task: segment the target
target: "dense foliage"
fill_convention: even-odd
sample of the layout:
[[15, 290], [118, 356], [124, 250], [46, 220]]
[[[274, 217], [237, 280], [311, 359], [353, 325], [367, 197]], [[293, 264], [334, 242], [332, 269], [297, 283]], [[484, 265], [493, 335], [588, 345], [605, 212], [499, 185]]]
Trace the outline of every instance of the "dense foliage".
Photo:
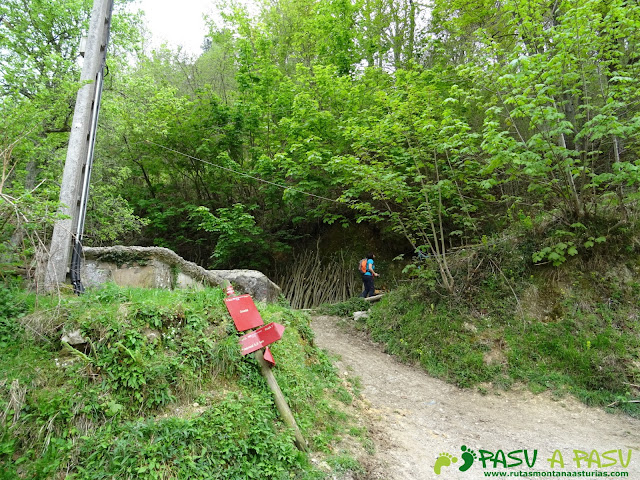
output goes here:
[[[97, 149], [97, 162], [85, 242], [95, 244], [121, 242], [166, 246], [205, 266], [272, 268], [299, 240], [322, 231], [322, 224], [376, 223], [396, 236], [394, 253], [420, 251], [437, 259], [439, 283], [450, 293], [459, 287], [444, 254], [453, 247], [474, 244], [518, 223], [546, 224], [548, 233], [532, 254], [531, 261], [559, 265], [615, 235], [636, 226], [638, 128], [640, 8], [634, 2], [590, 0], [528, 3], [434, 2], [430, 7], [408, 0], [283, 0], [259, 3], [253, 13], [232, 2], [220, 2], [221, 21], [210, 23], [210, 32], [197, 59], [165, 48], [150, 53], [139, 49], [138, 17], [125, 13], [118, 2]], [[3, 115], [2, 235], [21, 253], [33, 223], [51, 220], [77, 76], [77, 41], [87, 20], [86, 4], [63, 0], [37, 5], [38, 15], [29, 15], [9, 2], [1, 12]], [[39, 225], [38, 234], [46, 240], [48, 227]]]

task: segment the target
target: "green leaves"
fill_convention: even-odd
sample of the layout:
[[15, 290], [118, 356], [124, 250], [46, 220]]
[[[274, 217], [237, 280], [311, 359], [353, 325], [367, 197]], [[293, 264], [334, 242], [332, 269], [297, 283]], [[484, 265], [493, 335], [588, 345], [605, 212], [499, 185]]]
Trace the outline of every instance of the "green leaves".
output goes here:
[[[553, 231], [549, 239], [553, 245], [546, 246], [540, 250], [533, 253], [532, 256], [533, 263], [541, 263], [550, 262], [553, 266], [557, 267], [565, 263], [571, 257], [577, 256], [580, 252], [585, 253], [585, 251], [592, 248], [597, 244], [601, 244], [607, 241], [605, 236], [587, 236], [588, 228], [580, 222], [576, 222], [569, 227], [572, 229], [568, 231], [560, 229]], [[558, 238], [565, 240], [553, 243]]]
[[165, 473], [187, 478], [203, 479], [212, 478], [281, 478], [284, 473], [303, 470], [302, 459], [297, 453], [286, 432], [279, 432], [275, 427], [275, 415], [267, 397], [253, 392], [244, 392], [240, 394], [228, 393], [220, 396], [207, 412], [192, 418], [139, 421], [122, 424], [113, 432], [103, 429], [82, 445], [85, 460], [76, 473], [79, 479], [100, 478], [100, 475], [141, 475], [145, 478], [163, 478]]
[[[543, 7], [525, 12], [514, 3], [506, 2], [501, 5], [501, 10], [512, 15], [513, 35], [521, 40], [509, 47], [478, 34], [478, 41], [485, 42], [481, 61], [472, 59], [458, 70], [461, 75], [469, 75], [482, 94], [486, 111], [482, 147], [488, 155], [488, 173], [503, 169], [514, 180], [530, 182], [529, 190], [554, 203], [558, 202], [570, 218], [581, 218], [600, 201], [599, 194], [589, 189], [593, 178], [597, 178], [598, 186], [611, 189], [625, 181], [616, 163], [629, 163], [618, 156], [614, 168], [605, 158], [615, 156], [623, 136], [625, 144], [638, 134], [635, 116], [619, 102], [621, 97], [637, 98], [638, 86], [631, 76], [617, 73], [630, 69], [624, 58], [632, 54], [629, 49], [621, 48], [617, 39], [623, 29], [629, 34], [632, 21], [619, 21], [624, 9], [621, 4], [613, 4], [603, 9], [600, 2], [585, 0], [577, 3], [561, 2], [557, 10], [545, 12]], [[547, 28], [539, 28], [545, 15], [555, 19]], [[632, 36], [638, 38], [638, 25], [636, 21]], [[630, 16], [637, 20], [637, 11]]]
[[[36, 247], [44, 248], [56, 213], [60, 181], [73, 114], [75, 97], [78, 89], [81, 63], [78, 59], [80, 39], [86, 33], [91, 7], [90, 3], [75, 0], [33, 1], [8, 0], [0, 5], [0, 95], [0, 155], [3, 161], [2, 178], [0, 182], [0, 242], [3, 246], [3, 258], [28, 264]], [[95, 196], [89, 200], [86, 242], [114, 241], [138, 230], [142, 222], [134, 215], [120, 192], [123, 169], [106, 167], [109, 183], [94, 189]], [[114, 11], [115, 20], [112, 29], [112, 45], [127, 40], [123, 32], [131, 18], [120, 18], [117, 5]], [[104, 163], [97, 161], [93, 179], [100, 179]], [[109, 65], [114, 73], [117, 69], [118, 62], [113, 58]], [[100, 157], [100, 145], [96, 149]]]
[[75, 61], [78, 54], [79, 42], [83, 26], [87, 27], [89, 10], [83, 3], [75, 0], [58, 0], [54, 2], [31, 2], [28, 9], [20, 0], [6, 0], [0, 7], [0, 37], [3, 47], [0, 53], [0, 70], [4, 73], [0, 79], [0, 87], [5, 95], [16, 93], [28, 98], [33, 98], [46, 89], [59, 87], [62, 83], [77, 79], [73, 76], [79, 70]]
[[[242, 256], [252, 257], [266, 254], [267, 246], [264, 233], [256, 224], [255, 219], [247, 210], [251, 211], [257, 207], [247, 207], [238, 203], [229, 208], [225, 207], [217, 209], [217, 215], [212, 214], [206, 207], [196, 208], [191, 215], [200, 220], [200, 227], [206, 231], [215, 234], [217, 238], [213, 255], [214, 265], [224, 265], [232, 262], [236, 265], [243, 265]], [[250, 258], [243, 260], [247, 262]]]
[[[205, 54], [193, 61], [163, 48], [129, 66], [118, 63], [104, 93], [96, 169], [88, 222], [93, 233], [87, 242], [104, 243], [145, 241], [172, 248], [195, 261], [231, 266], [236, 248], [243, 263], [255, 244], [256, 267], [284, 245], [280, 242], [320, 220], [327, 223], [377, 221], [416, 244], [467, 245], [510, 224], [510, 209], [517, 204], [530, 216], [554, 210], [568, 224], [600, 216], [628, 219], [637, 201], [638, 171], [634, 154], [640, 147], [640, 65], [634, 58], [640, 39], [640, 14], [621, 0], [605, 5], [596, 0], [565, 1], [523, 9], [518, 2], [435, 2], [428, 33], [419, 19], [424, 10], [417, 2], [365, 0], [356, 5], [344, 0], [280, 0], [260, 5], [255, 16], [231, 3], [225, 6], [221, 24], [212, 24]], [[6, 14], [14, 23], [35, 29], [32, 36], [3, 24], [0, 29], [16, 50], [6, 49], [0, 57], [12, 66], [7, 75], [23, 76], [36, 96], [14, 90], [2, 108], [8, 144], [25, 135], [14, 149], [17, 179], [59, 177], [69, 103], [75, 84], [75, 47], [47, 32], [76, 37], [87, 14], [81, 4], [63, 0], [54, 5], [67, 8], [64, 18], [56, 20], [47, 6], [38, 4], [34, 19], [12, 7]], [[120, 46], [133, 39], [136, 19], [122, 15], [115, 26]], [[14, 59], [29, 56], [48, 73], [36, 81], [37, 68], [21, 72]], [[573, 249], [553, 249], [545, 254], [572, 256]], [[213, 216], [198, 218], [191, 215], [201, 205]], [[38, 39], [47, 39], [48, 44], [32, 50]], [[53, 133], [40, 136], [42, 123]], [[581, 250], [588, 239], [582, 237], [575, 247]], [[321, 200], [317, 197], [342, 200], [343, 204]], [[55, 76], [66, 68], [70, 75]]]
[[567, 256], [574, 256], [578, 253], [573, 242], [566, 243], [560, 242], [551, 247], [546, 247], [532, 255], [532, 260], [536, 263], [543, 261], [549, 261], [555, 266], [560, 266], [567, 260]]
[[[223, 303], [224, 295], [222, 289], [182, 290], [129, 289], [110, 284], [100, 289], [89, 289], [83, 296], [36, 297], [0, 288], [0, 330], [3, 319], [27, 313], [52, 323], [49, 332], [38, 326], [39, 346], [34, 341], [31, 330], [17, 332], [4, 344], [4, 331], [0, 331], [0, 371], [4, 373], [0, 390], [0, 406], [5, 414], [0, 420], [0, 462], [8, 467], [0, 471], [0, 477], [51, 478], [67, 474], [79, 479], [128, 478], [187, 478], [191, 479], [238, 478], [282, 479], [291, 475], [307, 479], [322, 477], [303, 452], [296, 450], [291, 433], [281, 422], [270, 391], [253, 356], [241, 357], [237, 333]], [[327, 450], [345, 433], [351, 422], [336, 406], [338, 399], [349, 395], [327, 356], [312, 345], [313, 335], [307, 314], [273, 305], [257, 305], [266, 324], [274, 320], [286, 326], [286, 335], [271, 347], [278, 362], [276, 376], [298, 422], [314, 451]], [[79, 329], [91, 345], [84, 354], [72, 348], [60, 352], [60, 324], [70, 329]]]

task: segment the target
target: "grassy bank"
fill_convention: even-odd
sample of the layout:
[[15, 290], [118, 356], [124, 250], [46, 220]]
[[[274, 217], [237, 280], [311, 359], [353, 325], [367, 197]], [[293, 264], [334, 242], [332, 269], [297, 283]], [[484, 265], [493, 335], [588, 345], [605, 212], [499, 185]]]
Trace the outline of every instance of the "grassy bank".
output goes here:
[[[573, 262], [560, 268], [532, 265], [526, 243], [513, 243], [502, 248], [485, 247], [451, 261], [452, 268], [458, 268], [459, 289], [453, 294], [443, 293], [434, 281], [435, 274], [429, 265], [423, 266], [421, 278], [397, 288], [372, 308], [369, 318], [359, 321], [359, 327], [367, 329], [375, 340], [384, 343], [388, 352], [408, 361], [419, 363], [430, 374], [461, 386], [478, 388], [482, 392], [525, 385], [534, 392], [549, 390], [556, 395], [571, 393], [589, 405], [603, 406], [640, 416], [640, 367], [640, 284], [635, 280], [637, 264], [627, 258], [625, 263], [595, 259], [589, 262]], [[342, 310], [348, 311], [350, 304], [343, 304]], [[340, 306], [332, 306], [333, 310], [340, 312]]]
[[[182, 291], [127, 289], [111, 286], [76, 297], [36, 297], [17, 290], [0, 289], [0, 479], [28, 478], [119, 479], [135, 478], [164, 479], [174, 478], [211, 479], [217, 478], [320, 479], [326, 474], [314, 467], [309, 455], [295, 449], [292, 434], [279, 419], [271, 394], [252, 356], [240, 356], [235, 327], [224, 306], [222, 290]], [[315, 347], [307, 316], [279, 305], [259, 305], [265, 323], [275, 321], [286, 326], [285, 336], [271, 348], [277, 363], [274, 372], [312, 451], [337, 467], [345, 463], [343, 452], [333, 453], [334, 445], [349, 427], [349, 421], [339, 405], [350, 402], [351, 395], [324, 354]], [[78, 329], [88, 342], [78, 350], [60, 341], [63, 333]]]

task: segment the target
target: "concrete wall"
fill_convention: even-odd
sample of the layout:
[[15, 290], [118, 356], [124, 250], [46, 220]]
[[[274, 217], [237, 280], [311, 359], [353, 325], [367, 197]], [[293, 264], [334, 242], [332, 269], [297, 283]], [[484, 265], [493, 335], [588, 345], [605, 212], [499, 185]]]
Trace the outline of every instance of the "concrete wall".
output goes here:
[[95, 287], [110, 281], [122, 286], [150, 288], [204, 288], [204, 286], [221, 286], [227, 281], [232, 282], [237, 294], [248, 293], [256, 300], [270, 302], [276, 301], [280, 293], [280, 288], [261, 272], [253, 270], [207, 270], [191, 262], [186, 261], [169, 249], [157, 247], [135, 247], [113, 246], [115, 247], [85, 248], [81, 276], [82, 283], [85, 288]]

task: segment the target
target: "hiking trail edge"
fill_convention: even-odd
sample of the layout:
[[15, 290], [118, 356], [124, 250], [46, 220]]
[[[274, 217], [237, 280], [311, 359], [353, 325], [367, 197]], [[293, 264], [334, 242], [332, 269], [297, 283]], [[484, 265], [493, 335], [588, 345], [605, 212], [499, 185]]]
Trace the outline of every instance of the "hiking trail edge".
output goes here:
[[[474, 390], [465, 390], [431, 377], [420, 368], [402, 363], [392, 356], [385, 353], [363, 333], [341, 326], [339, 317], [313, 316], [311, 325], [316, 335], [316, 345], [339, 358], [335, 363], [342, 377], [359, 377], [362, 388], [361, 404], [366, 424], [376, 446], [373, 456], [362, 452], [361, 462], [367, 470], [366, 480], [406, 480], [449, 479], [472, 480], [484, 478], [486, 472], [531, 472], [628, 472], [629, 479], [640, 479], [640, 421], [627, 416], [607, 413], [600, 409], [588, 407], [569, 395], [556, 400], [548, 393], [535, 395], [523, 388], [483, 395]], [[630, 450], [632, 455], [627, 467], [596, 468], [595, 463], [588, 469], [586, 460], [577, 469], [573, 450], [581, 450], [590, 455], [595, 450], [601, 455], [606, 451], [621, 450], [625, 464]], [[537, 457], [531, 469], [526, 463], [523, 451], [518, 454], [524, 464], [506, 469], [499, 462], [495, 469], [490, 461], [484, 469], [479, 450], [497, 452], [503, 450], [508, 465], [515, 462], [507, 456], [516, 450], [528, 451], [527, 459], [531, 464], [533, 451], [537, 449]], [[549, 460], [559, 450], [563, 456], [564, 468], [558, 463], [551, 469]], [[610, 461], [602, 458], [603, 465]]]

